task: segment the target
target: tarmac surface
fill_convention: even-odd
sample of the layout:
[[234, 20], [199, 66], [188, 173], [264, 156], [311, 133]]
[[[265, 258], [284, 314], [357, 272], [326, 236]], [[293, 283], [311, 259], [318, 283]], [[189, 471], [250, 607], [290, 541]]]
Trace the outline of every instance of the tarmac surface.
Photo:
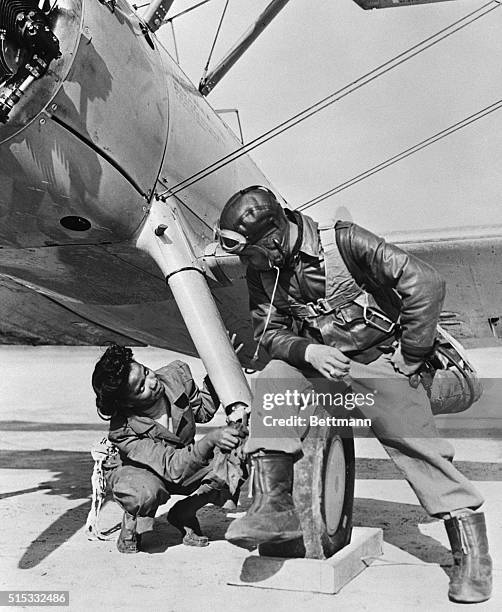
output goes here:
[[[357, 610], [384, 611], [422, 610], [433, 611], [461, 609], [447, 600], [448, 573], [451, 563], [448, 541], [442, 523], [427, 516], [376, 440], [363, 438], [356, 441], [357, 461], [354, 524], [384, 529], [384, 554], [336, 595], [231, 586], [227, 584], [252, 552], [235, 547], [224, 541], [224, 533], [233, 516], [211, 505], [199, 512], [203, 528], [212, 542], [203, 549], [182, 546], [177, 531], [167, 523], [166, 514], [175, 497], [159, 510], [153, 526], [143, 522], [145, 551], [135, 555], [120, 555], [115, 548], [116, 531], [106, 541], [88, 541], [84, 525], [90, 508], [92, 460], [88, 449], [106, 433], [107, 427], [96, 415], [90, 381], [93, 365], [103, 350], [96, 347], [18, 347], [0, 346], [1, 379], [0, 385], [0, 590], [69, 590], [71, 611], [140, 610], [164, 611], [223, 610], [244, 612], [265, 609], [277, 611]], [[477, 610], [502, 610], [502, 458], [500, 387], [495, 383], [502, 378], [502, 348], [475, 349], [469, 353], [482, 374], [490, 380], [482, 401], [458, 417], [440, 417], [436, 421], [457, 449], [456, 464], [475, 483], [486, 498], [485, 511], [494, 566], [494, 595], [490, 601], [470, 607]], [[165, 350], [136, 348], [136, 358], [156, 369], [177, 356]], [[111, 499], [103, 508], [100, 524], [103, 529], [112, 529], [120, 522], [121, 510]], [[199, 360], [186, 358], [200, 382], [203, 372]], [[250, 501], [243, 492], [239, 512], [243, 511]], [[223, 423], [223, 415], [219, 414], [210, 426]]]

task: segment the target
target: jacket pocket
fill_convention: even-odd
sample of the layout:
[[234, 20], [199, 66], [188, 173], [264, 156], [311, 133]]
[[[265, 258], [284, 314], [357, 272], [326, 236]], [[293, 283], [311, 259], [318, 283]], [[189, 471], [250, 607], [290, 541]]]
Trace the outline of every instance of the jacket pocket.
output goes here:
[[[337, 310], [335, 313], [321, 317], [319, 322], [322, 336], [325, 344], [334, 346], [343, 352], [347, 352], [362, 351], [381, 343], [391, 335], [366, 323], [364, 318], [362, 306], [352, 303]], [[370, 300], [370, 306], [373, 306]]]

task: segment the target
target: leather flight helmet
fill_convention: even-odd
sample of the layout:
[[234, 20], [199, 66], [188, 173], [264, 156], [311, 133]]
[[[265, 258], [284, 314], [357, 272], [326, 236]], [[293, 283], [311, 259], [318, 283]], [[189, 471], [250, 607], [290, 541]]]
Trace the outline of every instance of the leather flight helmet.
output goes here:
[[288, 221], [284, 211], [273, 192], [264, 186], [254, 185], [239, 191], [228, 200], [223, 209], [220, 217], [219, 226], [220, 230], [230, 230], [244, 236], [247, 243], [252, 244], [257, 242], [266, 235], [275, 229], [282, 233], [288, 228]]

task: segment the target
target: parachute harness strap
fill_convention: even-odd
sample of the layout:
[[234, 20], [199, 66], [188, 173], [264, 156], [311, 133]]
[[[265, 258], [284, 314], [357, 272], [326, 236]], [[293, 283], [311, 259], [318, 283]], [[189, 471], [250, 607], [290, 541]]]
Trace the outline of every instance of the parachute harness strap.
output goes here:
[[268, 311], [263, 331], [260, 337], [254, 354], [252, 360], [255, 361], [258, 359], [259, 351], [264, 335], [267, 330], [272, 312], [273, 304], [278, 284], [280, 273], [280, 269], [276, 266], [272, 266], [276, 271], [276, 276], [274, 285], [271, 297]]
[[86, 526], [87, 538], [90, 540], [105, 540], [109, 539], [99, 530], [99, 516], [106, 494], [106, 481], [103, 466], [103, 462], [118, 452], [115, 446], [109, 441], [107, 437], [103, 437], [100, 442], [94, 445], [91, 449], [91, 455], [94, 461], [94, 464], [91, 478], [92, 494], [91, 508], [86, 521]]

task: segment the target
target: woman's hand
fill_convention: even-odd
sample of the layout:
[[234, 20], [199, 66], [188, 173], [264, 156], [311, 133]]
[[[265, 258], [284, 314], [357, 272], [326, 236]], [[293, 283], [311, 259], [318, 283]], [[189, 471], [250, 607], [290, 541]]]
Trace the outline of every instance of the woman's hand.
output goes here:
[[232, 425], [224, 427], [218, 428], [207, 435], [212, 445], [217, 447], [224, 451], [229, 451], [237, 447], [246, 434], [245, 430]]

